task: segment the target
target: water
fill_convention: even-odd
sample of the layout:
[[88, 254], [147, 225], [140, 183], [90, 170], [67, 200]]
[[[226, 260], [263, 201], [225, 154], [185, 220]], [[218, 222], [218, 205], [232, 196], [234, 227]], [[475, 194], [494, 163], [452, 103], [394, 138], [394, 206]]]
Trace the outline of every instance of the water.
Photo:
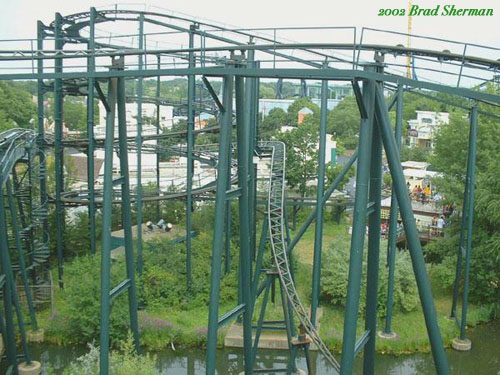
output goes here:
[[[447, 351], [452, 375], [500, 375], [500, 321], [477, 327], [469, 332], [469, 336], [472, 341], [472, 351], [462, 353], [451, 350]], [[155, 353], [157, 360], [157, 366], [161, 374], [170, 375], [205, 375], [205, 355], [204, 350], [194, 350], [171, 350]], [[400, 375], [435, 374], [432, 358], [430, 354], [413, 354], [411, 355], [399, 356], [377, 355], [375, 374]], [[44, 344], [32, 346], [32, 358], [39, 359], [44, 363], [44, 367], [49, 363], [56, 370], [56, 374], [61, 374], [63, 369], [73, 360], [86, 351], [86, 347], [64, 347]], [[218, 351], [217, 366], [218, 375], [237, 375], [243, 370], [243, 356], [241, 350], [233, 349], [222, 349]], [[261, 350], [257, 359], [259, 365], [265, 367], [284, 367], [287, 360], [287, 352]], [[332, 374], [330, 366], [322, 357], [313, 352], [312, 355], [313, 369], [316, 375], [323, 375]], [[362, 362], [358, 358], [355, 374], [362, 374]], [[298, 368], [306, 368], [305, 360], [302, 355], [298, 361]]]

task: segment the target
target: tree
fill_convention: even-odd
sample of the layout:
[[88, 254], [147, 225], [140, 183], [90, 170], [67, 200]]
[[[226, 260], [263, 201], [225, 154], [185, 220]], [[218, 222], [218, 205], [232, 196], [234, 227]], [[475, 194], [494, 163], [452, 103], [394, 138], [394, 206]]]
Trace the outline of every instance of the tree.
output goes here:
[[[354, 96], [347, 96], [328, 114], [328, 126], [327, 124], [328, 133], [333, 134], [342, 139], [351, 138], [358, 134], [360, 123], [360, 116], [358, 106]], [[346, 147], [350, 148], [353, 142], [344, 142]]]
[[[474, 226], [473, 230], [470, 280], [471, 284], [470, 295], [472, 302], [479, 302], [483, 304], [493, 304], [494, 308], [493, 312], [496, 316], [500, 316], [500, 252], [500, 183], [498, 177], [500, 173], [500, 156], [498, 152], [498, 139], [500, 139], [500, 128], [496, 119], [480, 115], [478, 121], [477, 143], [476, 182], [476, 202], [474, 212]], [[431, 160], [436, 169], [443, 173], [442, 177], [435, 179], [435, 183], [448, 202], [455, 201], [460, 213], [466, 175], [466, 167], [469, 132], [469, 122], [466, 111], [456, 111], [450, 117], [450, 123], [441, 127], [435, 138], [436, 147], [434, 155]], [[453, 225], [448, 228], [449, 236], [455, 238], [454, 243], [447, 243], [445, 239], [440, 239], [434, 248], [439, 249], [444, 254], [443, 263], [451, 256], [455, 258], [458, 244], [459, 225]], [[482, 103], [480, 109], [500, 116], [500, 109]], [[499, 93], [490, 87], [488, 91]]]
[[[332, 166], [331, 161], [327, 163], [326, 173], [327, 181], [327, 185], [331, 185], [335, 179], [342, 171], [344, 167], [344, 165], [338, 164], [334, 166]], [[344, 177], [340, 183], [337, 188], [337, 190], [342, 190], [344, 186], [349, 180], [350, 178], [354, 176], [354, 169], [355, 168], [351, 167]]]
[[295, 100], [288, 108], [287, 113], [287, 120], [286, 125], [292, 126], [296, 126], [298, 118], [298, 113], [301, 109], [306, 108], [310, 109], [313, 113], [312, 116], [319, 119], [320, 110], [319, 106], [313, 103], [310, 97], [300, 98]]
[[292, 188], [297, 187], [302, 197], [306, 195], [307, 182], [313, 179], [317, 174], [317, 161], [318, 155], [317, 146], [319, 138], [319, 126], [313, 115], [307, 115], [304, 119], [303, 123], [292, 130], [277, 134], [277, 138], [285, 143], [286, 147], [286, 170], [287, 184]]
[[0, 82], [0, 131], [18, 127], [25, 128], [33, 128], [36, 117], [36, 107], [30, 94], [26, 91], [9, 82]]
[[280, 130], [281, 126], [285, 125], [287, 121], [287, 113], [281, 108], [277, 107], [270, 110], [268, 114], [262, 121], [259, 128], [259, 138], [262, 140], [267, 140], [271, 139], [276, 132]]

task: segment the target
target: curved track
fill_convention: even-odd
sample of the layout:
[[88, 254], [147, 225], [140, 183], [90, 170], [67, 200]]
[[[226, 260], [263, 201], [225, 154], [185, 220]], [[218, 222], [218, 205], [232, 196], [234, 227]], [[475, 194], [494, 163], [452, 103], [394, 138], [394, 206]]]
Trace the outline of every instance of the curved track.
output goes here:
[[283, 215], [284, 199], [286, 160], [284, 143], [280, 142], [260, 142], [260, 147], [272, 150], [271, 173], [269, 181], [268, 200], [268, 218], [272, 253], [276, 269], [278, 271], [281, 284], [293, 309], [297, 315], [301, 323], [312, 341], [335, 369], [339, 372], [340, 366], [338, 362], [321, 339], [316, 329], [310, 320], [308, 312], [301, 302], [297, 292], [288, 261], [287, 255], [286, 244], [284, 237], [285, 232]]

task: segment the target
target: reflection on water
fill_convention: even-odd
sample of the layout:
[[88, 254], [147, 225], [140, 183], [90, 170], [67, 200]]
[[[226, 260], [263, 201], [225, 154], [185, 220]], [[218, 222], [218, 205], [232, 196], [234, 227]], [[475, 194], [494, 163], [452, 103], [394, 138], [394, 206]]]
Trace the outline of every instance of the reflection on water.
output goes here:
[[[473, 344], [471, 351], [462, 353], [451, 350], [447, 352], [453, 375], [495, 375], [500, 374], [500, 322], [481, 326], [471, 331], [469, 335]], [[175, 351], [169, 350], [162, 352], [156, 353], [158, 369], [165, 375], [205, 375], [205, 353], [201, 350]], [[400, 375], [435, 374], [432, 358], [430, 354], [415, 354], [399, 357], [378, 355], [376, 362], [375, 374]], [[39, 358], [44, 364], [44, 368], [49, 362], [58, 375], [62, 374], [62, 370], [74, 359], [86, 351], [85, 347], [73, 347], [69, 348], [50, 345], [38, 345], [32, 347], [33, 358]], [[216, 370], [219, 375], [238, 375], [243, 369], [243, 356], [241, 350], [231, 349], [223, 349], [218, 351], [217, 364]], [[261, 368], [285, 368], [288, 358], [286, 351], [259, 351], [257, 359], [257, 366]], [[333, 373], [329, 364], [325, 359], [313, 352], [312, 356], [313, 370], [316, 375], [325, 375]], [[357, 359], [355, 374], [362, 374], [362, 359]], [[299, 368], [306, 368], [305, 360], [302, 355], [297, 362]]]

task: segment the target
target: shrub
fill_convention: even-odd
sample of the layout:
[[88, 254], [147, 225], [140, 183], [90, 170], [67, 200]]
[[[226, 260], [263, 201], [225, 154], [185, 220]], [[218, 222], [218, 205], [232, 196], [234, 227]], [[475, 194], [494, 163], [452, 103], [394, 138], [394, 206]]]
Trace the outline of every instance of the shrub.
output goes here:
[[[322, 280], [321, 295], [324, 300], [332, 304], [345, 307], [347, 294], [349, 262], [349, 239], [339, 239], [332, 243], [325, 253], [322, 269]], [[410, 256], [406, 251], [398, 251], [396, 259], [394, 297], [394, 304], [395, 310], [406, 312], [414, 311], [418, 304], [418, 292], [413, 273]], [[385, 241], [381, 243], [379, 269], [378, 302], [378, 309], [380, 314], [385, 314], [385, 307], [387, 292], [387, 277], [388, 273], [386, 265], [386, 248]], [[364, 311], [366, 298], [366, 284], [367, 252], [365, 248], [363, 260], [363, 273], [361, 289], [360, 309]]]
[[[160, 373], [155, 367], [155, 358], [148, 355], [140, 355], [136, 353], [131, 335], [130, 333], [128, 338], [120, 343], [120, 350], [111, 352], [109, 364], [109, 375], [134, 375], [138, 374], [145, 375], [155, 375]], [[64, 375], [99, 375], [99, 348], [89, 343], [89, 352], [79, 358], [64, 371]]]
[[[99, 337], [100, 327], [100, 255], [77, 257], [72, 262], [65, 264], [65, 287], [60, 296], [63, 299], [49, 321], [48, 331], [61, 334], [60, 340], [69, 343], [81, 343], [90, 342]], [[129, 326], [128, 311], [128, 302], [126, 296], [121, 296], [113, 301], [110, 318], [110, 334], [113, 339], [124, 339]], [[111, 269], [111, 284], [116, 285], [125, 278], [125, 266], [122, 260], [116, 260]]]

